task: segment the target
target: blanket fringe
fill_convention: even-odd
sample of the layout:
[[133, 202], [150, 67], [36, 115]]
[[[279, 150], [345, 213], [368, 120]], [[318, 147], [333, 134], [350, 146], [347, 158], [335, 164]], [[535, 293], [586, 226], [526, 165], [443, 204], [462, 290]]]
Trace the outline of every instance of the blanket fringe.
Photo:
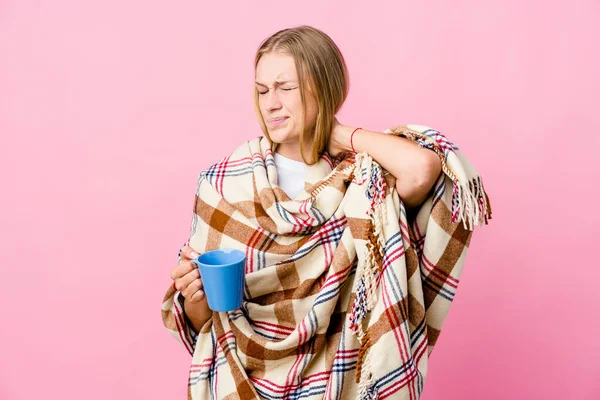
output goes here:
[[488, 224], [488, 220], [492, 218], [490, 201], [484, 188], [481, 176], [476, 176], [470, 179], [465, 176], [458, 177], [449, 167], [448, 162], [453, 163], [450, 158], [462, 160], [460, 156], [460, 150], [454, 145], [442, 134], [438, 131], [431, 129], [427, 129], [428, 134], [422, 133], [414, 129], [401, 125], [386, 130], [385, 132], [411, 140], [417, 143], [422, 147], [427, 148], [435, 152], [439, 156], [442, 163], [442, 171], [453, 181], [452, 211], [452, 222], [456, 223], [461, 220], [465, 229], [472, 230], [477, 226]]
[[358, 387], [357, 400], [374, 400], [378, 398], [377, 389], [370, 368], [365, 371], [363, 366], [371, 366], [371, 353], [370, 351], [371, 343], [368, 331], [363, 333], [362, 337], [360, 339], [361, 343], [361, 347], [359, 351], [357, 363], [356, 367], [357, 371], [364, 371], [360, 375], [356, 377], [356, 383], [358, 383]]
[[[370, 400], [378, 397], [371, 366], [370, 353], [371, 344], [368, 330], [364, 330], [363, 321], [374, 306], [376, 301], [377, 280], [383, 269], [385, 247], [383, 231], [387, 216], [385, 199], [387, 188], [383, 168], [366, 153], [356, 154], [354, 166], [354, 176], [359, 185], [366, 185], [365, 195], [371, 201], [368, 213], [370, 220], [369, 232], [364, 257], [359, 258], [356, 274], [355, 296], [350, 318], [350, 329], [356, 334], [360, 344], [359, 356], [356, 369], [356, 381], [359, 386], [357, 400]], [[448, 166], [448, 157], [452, 157], [450, 165], [459, 157], [458, 150], [440, 134], [438, 139], [412, 131], [410, 138], [419, 141], [420, 145], [434, 151], [441, 159], [443, 172], [452, 180], [452, 222], [456, 223], [461, 220], [466, 230], [473, 230], [475, 226], [486, 224], [491, 217], [491, 207], [480, 176], [476, 176], [470, 179], [461, 175], [460, 179]]]
[[462, 220], [464, 228], [468, 230], [473, 230], [475, 226], [480, 226], [484, 224], [488, 225], [488, 220], [491, 219], [491, 209], [489, 199], [483, 187], [482, 177], [478, 176], [464, 183], [457, 180], [453, 182], [453, 198], [452, 223], [458, 220]]
[[382, 272], [385, 247], [383, 240], [383, 227], [387, 223], [385, 198], [387, 187], [382, 168], [366, 153], [361, 153], [356, 155], [354, 175], [360, 185], [367, 184], [365, 195], [371, 202], [367, 214], [370, 218], [368, 241], [365, 248], [365, 255], [361, 258], [357, 267], [356, 278], [355, 297], [352, 309], [350, 329], [356, 334], [361, 345], [356, 370], [356, 381], [359, 385], [357, 400], [369, 400], [377, 398], [377, 393], [372, 373], [370, 351], [370, 342], [368, 330], [364, 332], [363, 321], [375, 305], [378, 275]]

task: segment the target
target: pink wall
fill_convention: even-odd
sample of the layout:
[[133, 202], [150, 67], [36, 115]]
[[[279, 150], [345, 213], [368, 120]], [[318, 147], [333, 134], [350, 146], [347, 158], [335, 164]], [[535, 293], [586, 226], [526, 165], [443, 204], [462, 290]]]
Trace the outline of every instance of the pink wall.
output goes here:
[[260, 135], [251, 104], [253, 54], [260, 41], [278, 29], [305, 23], [323, 29], [341, 46], [353, 78], [350, 96], [338, 119], [344, 124], [379, 129], [406, 122], [434, 126], [458, 143], [480, 170], [493, 203], [493, 222], [475, 234], [459, 292], [432, 358], [424, 399], [600, 399], [598, 283], [600, 267], [596, 257], [599, 218], [596, 203], [600, 118], [598, 114], [600, 10], [598, 1], [546, 2], [419, 1], [359, 2], [262, 2], [138, 1], [6, 1], [0, 3], [0, 158], [2, 165], [1, 262], [2, 326], [0, 341], [0, 399], [185, 399], [189, 355], [162, 329], [159, 308], [179, 248], [188, 233], [197, 172], [222, 156], [241, 141]]

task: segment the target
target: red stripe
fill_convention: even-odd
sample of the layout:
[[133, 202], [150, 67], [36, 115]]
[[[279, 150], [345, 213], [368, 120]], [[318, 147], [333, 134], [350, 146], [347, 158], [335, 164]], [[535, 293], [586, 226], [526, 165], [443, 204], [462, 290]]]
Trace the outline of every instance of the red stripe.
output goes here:
[[[392, 326], [396, 326], [392, 330], [398, 346], [399, 353], [401, 357], [401, 364], [408, 363], [409, 359], [410, 349], [405, 348], [407, 340], [403, 333], [402, 326], [394, 311], [390, 310], [391, 304], [391, 300], [387, 288], [387, 283], [385, 279], [383, 282], [384, 287], [383, 294], [384, 305], [386, 309], [385, 313]], [[416, 397], [409, 387], [409, 394], [411, 400]], [[401, 307], [399, 304], [398, 306], [399, 310]]]
[[459, 281], [455, 278], [449, 274], [441, 270], [434, 264], [423, 254], [423, 259], [425, 268], [429, 273], [437, 277], [437, 278], [457, 290], [457, 288]]
[[227, 340], [235, 336], [233, 332], [234, 331], [228, 330], [230, 331], [225, 332], [221, 337], [217, 338], [217, 342], [221, 343], [224, 341], [222, 340]]
[[349, 350], [338, 350], [336, 353], [336, 354], [341, 353], [346, 353], [357, 352], [358, 354], [359, 349], [351, 349]]
[[173, 305], [175, 312], [175, 317], [174, 317], [176, 324], [178, 332], [182, 342], [192, 357], [193, 355], [193, 351], [189, 342], [188, 344], [187, 337], [184, 331], [185, 321], [184, 323], [183, 318], [176, 302], [175, 295], [173, 297]]
[[418, 366], [419, 361], [426, 352], [428, 345], [428, 343], [427, 336], [421, 334], [421, 338], [420, 343], [416, 349], [414, 354], [413, 357], [415, 360], [415, 364]]
[[[251, 164], [252, 162], [252, 158], [250, 157], [245, 157], [231, 161], [227, 161], [227, 165], [230, 167], [237, 167], [242, 166], [245, 164]], [[222, 160], [221, 165], [223, 162]]]
[[331, 372], [327, 372], [316, 373], [309, 376], [303, 379], [301, 384], [285, 385], [285, 386], [277, 384], [269, 380], [260, 378], [250, 378], [253, 382], [276, 393], [281, 393], [301, 387], [305, 385], [327, 380], [328, 380]]
[[346, 355], [347, 354], [342, 355], [336, 354], [334, 360], [339, 359], [352, 359], [357, 357], [359, 349], [355, 349], [357, 350], [350, 350], [347, 352], [351, 352], [354, 354], [350, 354]]
[[296, 328], [291, 328], [276, 324], [264, 321], [254, 321], [254, 324], [258, 326], [262, 325], [266, 325], [280, 330], [286, 331], [289, 333], [293, 332], [295, 329]]
[[211, 365], [212, 363], [213, 358], [211, 356], [210, 358], [206, 358], [199, 364], [191, 364], [190, 367], [192, 368], [196, 368], [200, 367], [207, 366]]
[[[346, 277], [347, 279], [348, 273], [346, 272], [349, 272], [351, 268], [351, 265], [344, 269], [335, 273], [329, 277], [327, 279], [324, 285], [322, 286], [321, 291], [326, 288], [326, 287], [345, 280]], [[341, 275], [344, 274], [344, 276], [343, 276], [338, 279], [335, 279], [339, 276]]]
[[[413, 380], [417, 375], [416, 369], [412, 369], [413, 373], [405, 375], [403, 378], [395, 382], [388, 388], [378, 393], [379, 399], [383, 400], [384, 399], [399, 391], [402, 388], [409, 382]], [[410, 389], [413, 386], [409, 386], [409, 393], [411, 399], [415, 398], [416, 394], [413, 395], [414, 392]]]
[[231, 167], [230, 166], [230, 157], [227, 157], [221, 165], [219, 177], [219, 191], [221, 195], [222, 197], [223, 195], [223, 187], [225, 179], [227, 172]]
[[263, 327], [259, 326], [255, 323], [254, 323], [258, 328], [262, 330], [284, 336], [289, 336], [290, 333], [285, 331], [281, 331], [273, 328]]
[[329, 224], [325, 225], [317, 232], [311, 237], [307, 245], [311, 244], [325, 238], [328, 234], [332, 233], [336, 229], [340, 228], [346, 225], [346, 218], [340, 218]]
[[258, 242], [260, 238], [262, 229], [259, 226], [253, 233], [250, 238], [246, 250], [247, 261], [246, 264], [246, 273], [254, 272], [254, 255], [255, 247]]
[[[289, 393], [290, 387], [294, 387], [293, 386], [293, 381], [297, 375], [297, 372], [302, 359], [303, 359], [306, 354], [298, 353], [294, 362], [286, 378], [286, 386], [287, 388], [284, 394], [284, 400], [291, 394]], [[304, 344], [304, 336], [303, 332], [306, 328], [305, 329], [305, 324], [306, 316], [301, 322], [298, 327], [298, 336], [299, 334], [298, 347]], [[289, 383], [291, 377], [292, 383]]]

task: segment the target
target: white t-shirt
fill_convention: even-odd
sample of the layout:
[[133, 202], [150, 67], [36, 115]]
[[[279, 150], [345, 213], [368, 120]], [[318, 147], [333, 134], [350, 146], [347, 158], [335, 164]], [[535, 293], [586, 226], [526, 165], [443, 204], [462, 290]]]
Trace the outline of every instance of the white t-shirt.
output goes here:
[[278, 153], [274, 153], [274, 161], [276, 166], [278, 178], [278, 186], [293, 200], [299, 193], [303, 191], [305, 182], [305, 174], [308, 167], [304, 162], [291, 159], [284, 156]]

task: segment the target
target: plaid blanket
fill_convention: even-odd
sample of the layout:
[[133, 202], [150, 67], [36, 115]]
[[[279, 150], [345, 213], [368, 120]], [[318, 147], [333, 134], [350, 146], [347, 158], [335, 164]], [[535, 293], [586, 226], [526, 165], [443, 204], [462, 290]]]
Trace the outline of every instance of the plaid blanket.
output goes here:
[[163, 324], [192, 355], [188, 386], [188, 399], [418, 399], [422, 393], [430, 355], [455, 295], [473, 228], [488, 222], [492, 212], [480, 176], [458, 148], [438, 131], [419, 125], [401, 125], [385, 131], [414, 141], [438, 154], [442, 162], [443, 170], [425, 202], [413, 213], [408, 214], [395, 188], [395, 178], [368, 155], [348, 153], [344, 158], [336, 159], [324, 154], [317, 164], [309, 167], [304, 191], [293, 200], [277, 186], [277, 172], [268, 141], [263, 136], [246, 142], [230, 155], [199, 174], [190, 237], [185, 243], [200, 253], [221, 248], [237, 248], [247, 254], [244, 304], [241, 309], [229, 312], [216, 312], [198, 333], [184, 319], [181, 294], [171, 287], [166, 292], [162, 306]]

